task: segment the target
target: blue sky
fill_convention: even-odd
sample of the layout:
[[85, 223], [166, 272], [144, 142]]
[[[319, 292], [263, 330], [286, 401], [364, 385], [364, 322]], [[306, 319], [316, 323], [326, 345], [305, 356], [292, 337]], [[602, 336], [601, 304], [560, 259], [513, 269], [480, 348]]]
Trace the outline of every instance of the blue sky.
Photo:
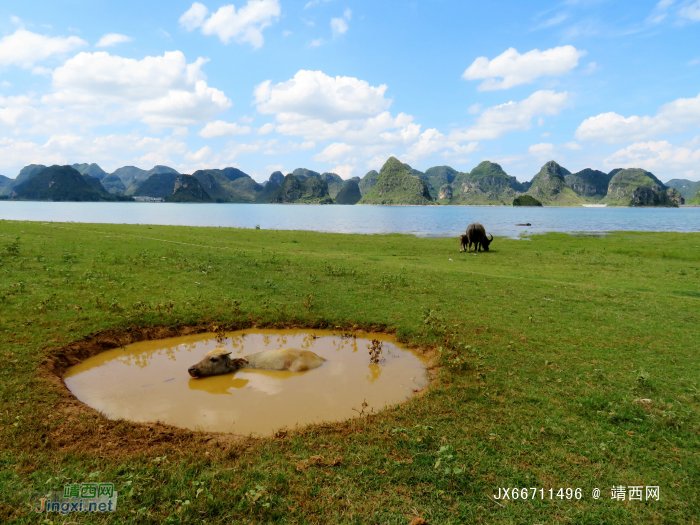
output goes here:
[[496, 162], [521, 181], [532, 179], [544, 162], [553, 159], [574, 172], [587, 167], [608, 171], [617, 167], [642, 167], [663, 179], [700, 177], [700, 0], [662, 0], [658, 3], [585, 0], [556, 2], [462, 1], [247, 0], [236, 4], [182, 1], [157, 2], [93, 0], [29, 1], [0, 4], [0, 173], [13, 178], [28, 163], [57, 164], [96, 162], [109, 172], [126, 164], [148, 169], [162, 163], [188, 173], [200, 168], [236, 166], [262, 182], [276, 169], [286, 173], [298, 167], [335, 172], [346, 178], [379, 168], [391, 154], [421, 170], [443, 164], [467, 172], [484, 159]]

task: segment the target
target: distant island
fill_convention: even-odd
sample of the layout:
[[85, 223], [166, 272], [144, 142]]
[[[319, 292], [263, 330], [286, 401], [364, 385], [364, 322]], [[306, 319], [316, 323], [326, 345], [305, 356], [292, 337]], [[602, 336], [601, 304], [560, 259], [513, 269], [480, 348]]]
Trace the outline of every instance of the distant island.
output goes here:
[[61, 166], [28, 165], [13, 179], [0, 175], [0, 199], [12, 200], [69, 201], [131, 201], [197, 203], [241, 203], [419, 205], [517, 205], [574, 206], [597, 204], [612, 206], [650, 206], [677, 207], [685, 203], [700, 204], [700, 183], [683, 179], [674, 179], [664, 184], [654, 174], [639, 168], [615, 169], [608, 173], [588, 168], [573, 174], [554, 161], [547, 162], [530, 182], [521, 182], [505, 172], [499, 164], [484, 160], [470, 172], [460, 172], [448, 166], [437, 166], [421, 172], [391, 156], [379, 172], [371, 170], [365, 176], [344, 180], [336, 173], [320, 173], [304, 168], [298, 168], [286, 175], [276, 170], [262, 185], [238, 168], [232, 168], [198, 170], [191, 174], [183, 174], [167, 166], [156, 166], [148, 171], [128, 165], [108, 174], [96, 163]]

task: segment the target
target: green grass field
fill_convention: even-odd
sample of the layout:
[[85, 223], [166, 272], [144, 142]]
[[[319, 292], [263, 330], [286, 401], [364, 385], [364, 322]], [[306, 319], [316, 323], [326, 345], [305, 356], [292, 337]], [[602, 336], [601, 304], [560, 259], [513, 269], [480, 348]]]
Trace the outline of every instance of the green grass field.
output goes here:
[[[407, 524], [419, 517], [434, 525], [454, 523], [515, 524], [686, 524], [699, 522], [700, 442], [700, 234], [620, 232], [604, 237], [551, 234], [524, 240], [495, 239], [490, 253], [459, 254], [457, 239], [424, 239], [400, 235], [346, 235], [305, 232], [127, 225], [53, 224], [0, 221], [0, 340], [1, 354], [0, 521], [4, 523], [232, 523]], [[291, 430], [266, 439], [234, 439], [157, 425], [110, 421], [72, 399], [56, 376], [65, 366], [100, 350], [138, 339], [222, 327], [232, 329], [254, 326], [328, 327], [339, 331], [384, 330], [435, 355], [432, 385], [405, 404], [345, 422]], [[62, 490], [65, 483], [113, 482], [120, 498], [115, 514], [35, 514], [28, 503], [31, 493]], [[611, 488], [621, 486], [659, 486], [660, 501], [611, 500]], [[502, 488], [538, 488], [535, 498], [495, 501], [490, 498]], [[557, 498], [559, 488], [582, 489], [582, 499]]]

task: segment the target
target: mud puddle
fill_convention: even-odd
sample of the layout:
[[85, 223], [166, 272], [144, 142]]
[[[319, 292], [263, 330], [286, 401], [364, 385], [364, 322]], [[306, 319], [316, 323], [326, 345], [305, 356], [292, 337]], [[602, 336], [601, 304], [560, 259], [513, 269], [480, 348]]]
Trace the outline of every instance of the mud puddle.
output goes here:
[[[338, 421], [357, 416], [363, 402], [368, 403], [364, 413], [403, 401], [427, 384], [426, 358], [404, 347], [386, 334], [364, 334], [348, 338], [323, 330], [251, 330], [226, 333], [225, 339], [219, 340], [211, 333], [140, 342], [104, 352], [68, 369], [64, 377], [66, 385], [79, 400], [112, 419], [121, 418], [137, 422], [161, 422], [194, 430], [229, 432], [238, 434], [269, 435], [280, 429], [327, 421]], [[202, 359], [207, 352], [217, 347], [232, 351], [232, 357], [281, 348], [309, 350], [328, 360], [320, 367], [306, 372], [272, 371], [241, 369], [232, 374], [196, 379], [189, 377], [187, 369]], [[382, 342], [378, 363], [369, 362], [372, 339]]]

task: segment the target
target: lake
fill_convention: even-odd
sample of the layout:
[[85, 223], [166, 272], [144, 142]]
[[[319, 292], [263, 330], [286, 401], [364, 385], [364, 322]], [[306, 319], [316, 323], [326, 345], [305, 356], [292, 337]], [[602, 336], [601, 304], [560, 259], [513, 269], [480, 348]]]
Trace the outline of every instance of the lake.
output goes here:
[[[269, 229], [368, 234], [401, 233], [427, 237], [451, 237], [463, 233], [470, 222], [481, 222], [492, 235], [516, 237], [524, 233], [565, 232], [652, 231], [700, 232], [700, 207], [662, 208], [511, 207], [465, 206], [354, 206], [330, 205], [231, 204], [107, 203], [76, 203], [13, 201], [0, 201], [0, 219], [52, 222], [105, 223], [210, 226]], [[532, 223], [531, 227], [517, 227], [516, 223]]]

